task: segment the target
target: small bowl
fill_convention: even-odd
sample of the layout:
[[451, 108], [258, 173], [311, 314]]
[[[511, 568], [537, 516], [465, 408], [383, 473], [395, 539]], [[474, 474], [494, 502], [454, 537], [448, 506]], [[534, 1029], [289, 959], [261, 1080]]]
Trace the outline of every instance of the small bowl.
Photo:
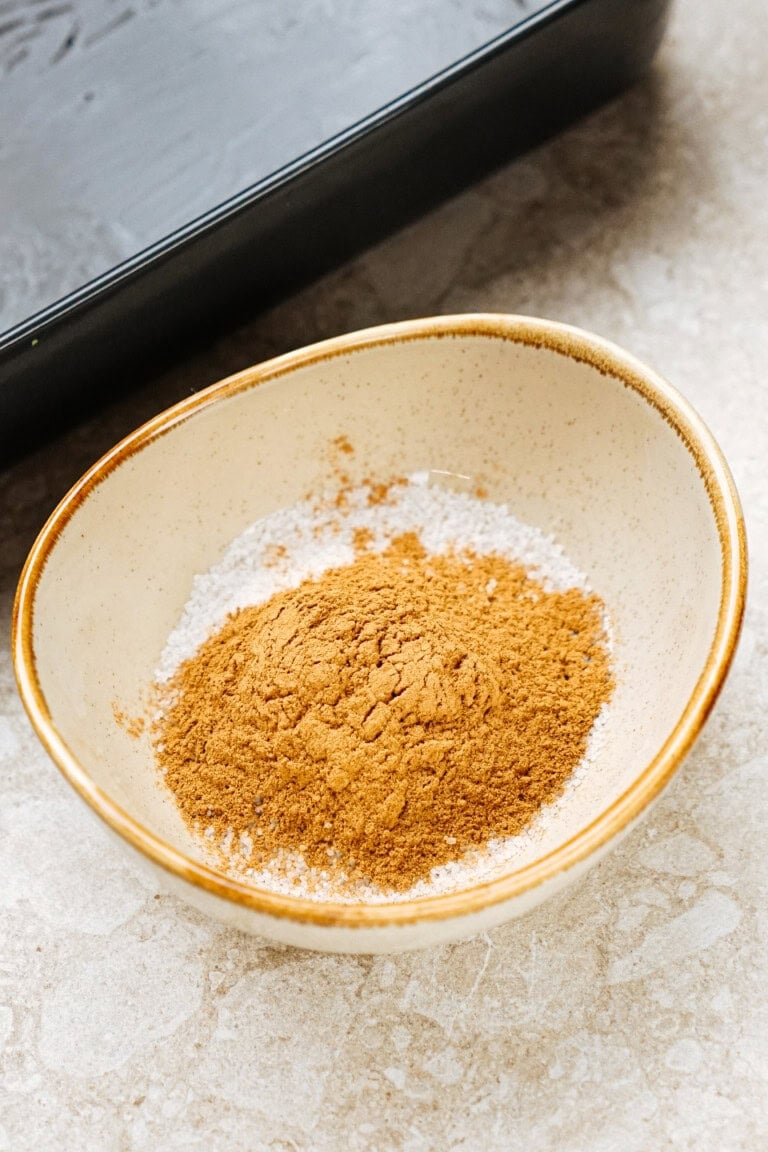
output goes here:
[[[73, 787], [112, 829], [156, 868], [168, 888], [230, 925], [288, 944], [329, 951], [384, 952], [418, 948], [479, 932], [525, 912], [586, 870], [649, 807], [690, 749], [718, 694], [734, 654], [744, 608], [747, 562], [743, 518], [730, 472], [708, 429], [675, 389], [632, 356], [594, 335], [548, 321], [510, 316], [469, 315], [415, 320], [342, 336], [243, 371], [178, 404], [140, 428], [100, 460], [65, 497], [41, 531], [21, 576], [15, 605], [13, 646], [18, 687], [38, 736]], [[432, 469], [470, 477], [521, 519], [555, 535], [607, 604], [614, 624], [616, 685], [602, 751], [585, 780], [568, 794], [513, 871], [449, 894], [380, 905], [309, 901], [253, 888], [209, 866], [159, 782], [148, 734], [129, 733], [114, 712], [141, 713], [159, 656], [188, 596], [193, 575], [211, 567], [231, 539], [255, 519], [302, 498], [332, 476], [330, 441], [346, 435], [356, 450], [344, 460], [353, 481]]]

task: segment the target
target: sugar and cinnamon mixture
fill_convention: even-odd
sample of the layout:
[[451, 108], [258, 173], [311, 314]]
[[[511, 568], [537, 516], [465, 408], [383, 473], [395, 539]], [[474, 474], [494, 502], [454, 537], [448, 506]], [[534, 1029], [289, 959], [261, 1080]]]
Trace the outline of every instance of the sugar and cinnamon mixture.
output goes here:
[[153, 731], [158, 762], [181, 813], [220, 864], [271, 888], [321, 897], [393, 899], [465, 882], [563, 792], [574, 771], [588, 761], [613, 684], [604, 607], [552, 540], [516, 520], [504, 506], [429, 484], [420, 474], [406, 483], [362, 486], [320, 506], [309, 502], [274, 514], [248, 529], [210, 572], [196, 580], [185, 614], [167, 644], [158, 673], [164, 704]]

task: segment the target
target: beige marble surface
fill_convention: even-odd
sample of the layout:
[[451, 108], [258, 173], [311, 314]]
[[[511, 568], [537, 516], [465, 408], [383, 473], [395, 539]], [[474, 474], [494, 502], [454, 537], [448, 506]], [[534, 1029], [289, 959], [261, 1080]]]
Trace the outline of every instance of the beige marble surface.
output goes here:
[[595, 329], [652, 362], [688, 395], [714, 430], [730, 459], [746, 506], [752, 557], [750, 603], [743, 641], [729, 684], [699, 746], [648, 820], [576, 888], [518, 923], [454, 947], [388, 959], [325, 958], [272, 947], [223, 930], [154, 889], [69, 792], [31, 734], [15, 694], [6, 639], [0, 655], [0, 1150], [139, 1152], [151, 1149], [362, 1149], [611, 1152], [674, 1149], [704, 1152], [768, 1147], [768, 721], [768, 48], [768, 11], [756, 0], [729, 9], [713, 0], [681, 0], [654, 75], [620, 101], [311, 289], [0, 476], [0, 599], [5, 622], [22, 558], [50, 506], [93, 458], [148, 413], [226, 372], [318, 336], [402, 316], [475, 309], [520, 311], [556, 317]]

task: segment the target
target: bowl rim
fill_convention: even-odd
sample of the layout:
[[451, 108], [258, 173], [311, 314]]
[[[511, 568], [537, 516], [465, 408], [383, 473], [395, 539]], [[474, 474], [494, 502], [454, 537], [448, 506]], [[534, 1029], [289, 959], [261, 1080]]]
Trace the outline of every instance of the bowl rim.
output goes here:
[[[600, 337], [569, 325], [544, 319], [505, 314], [471, 313], [405, 320], [345, 334], [289, 352], [229, 376], [165, 410], [132, 432], [101, 457], [63, 497], [43, 526], [27, 558], [17, 586], [12, 619], [12, 652], [18, 689], [34, 730], [63, 775], [97, 815], [125, 840], [154, 863], [190, 884], [261, 914], [308, 924], [349, 928], [396, 926], [461, 917], [524, 895], [587, 860], [636, 820], [667, 784], [698, 735], [717, 698], [734, 656], [746, 604], [747, 548], [743, 514], [731, 472], [716, 441], [697, 413], [672, 385], [625, 350]], [[114, 469], [175, 427], [219, 401], [314, 364], [381, 346], [443, 337], [486, 337], [542, 348], [588, 364], [630, 388], [660, 413], [682, 440], [704, 482], [720, 538], [722, 591], [715, 632], [703, 669], [681, 715], [659, 750], [623, 793], [585, 827], [539, 859], [493, 879], [453, 892], [386, 904], [344, 903], [289, 896], [247, 885], [187, 856], [139, 823], [94, 782], [59, 733], [49, 711], [36, 669], [34, 646], [34, 606], [39, 579], [63, 529], [89, 495]]]

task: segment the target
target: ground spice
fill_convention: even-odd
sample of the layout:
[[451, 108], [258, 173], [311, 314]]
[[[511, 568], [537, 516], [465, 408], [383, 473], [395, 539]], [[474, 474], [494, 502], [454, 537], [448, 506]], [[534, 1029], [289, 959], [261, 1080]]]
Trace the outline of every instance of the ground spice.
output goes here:
[[428, 557], [415, 533], [406, 532], [383, 553], [368, 552], [361, 537], [356, 561], [236, 613], [177, 671], [155, 737], [158, 759], [185, 820], [200, 833], [212, 827], [215, 839], [253, 847], [251, 860], [259, 865], [291, 852], [343, 884], [363, 881], [400, 892], [429, 877], [430, 870], [488, 842], [521, 832], [542, 805], [556, 798], [584, 754], [592, 724], [613, 689], [600, 600], [579, 590], [547, 591], [522, 568], [499, 556], [458, 553]]
[[112, 708], [113, 716], [118, 725], [133, 739], [138, 739], [144, 731], [146, 721], [144, 716], [133, 716], [129, 714], [116, 703], [118, 702], [112, 702]]

